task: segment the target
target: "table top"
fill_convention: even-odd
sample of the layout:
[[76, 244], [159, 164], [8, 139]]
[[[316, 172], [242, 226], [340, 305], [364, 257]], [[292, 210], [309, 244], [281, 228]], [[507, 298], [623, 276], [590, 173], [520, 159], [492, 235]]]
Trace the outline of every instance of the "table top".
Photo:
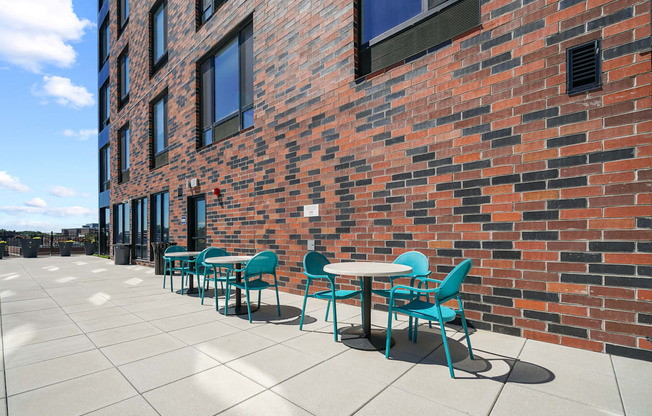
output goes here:
[[395, 276], [405, 275], [410, 273], [413, 271], [411, 267], [404, 265], [391, 263], [373, 262], [345, 262], [325, 265], [323, 270], [328, 273], [339, 275], [363, 277], [372, 277]]
[[200, 251], [186, 251], [182, 252], [175, 252], [164, 254], [165, 257], [193, 257], [198, 255], [202, 252]]
[[244, 255], [239, 256], [229, 256], [209, 257], [204, 260], [205, 263], [223, 264], [236, 263], [240, 263], [247, 262], [255, 256]]

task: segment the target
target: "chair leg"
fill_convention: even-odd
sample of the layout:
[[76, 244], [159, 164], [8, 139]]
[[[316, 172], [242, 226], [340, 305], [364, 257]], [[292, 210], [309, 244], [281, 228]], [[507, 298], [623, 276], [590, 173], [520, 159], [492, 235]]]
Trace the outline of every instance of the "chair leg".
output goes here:
[[302, 310], [300, 321], [300, 328], [298, 329], [302, 330], [304, 319], [305, 312], [308, 294], [309, 293], [310, 279], [307, 280], [306, 286]]
[[413, 342], [415, 343], [417, 342], [418, 326], [418, 318], [415, 317], [414, 326]]
[[409, 320], [408, 335], [408, 340], [410, 341], [412, 340], [413, 324], [413, 317], [411, 316], [409, 316]]
[[388, 359], [390, 354], [391, 340], [391, 335], [392, 315], [393, 309], [390, 300], [390, 303], [388, 313], [387, 335], [386, 342], [385, 356], [387, 360]]
[[448, 345], [446, 332], [445, 327], [445, 326], [441, 317], [441, 313], [438, 309], [438, 315], [439, 323], [443, 341], [445, 352], [451, 378], [455, 378], [454, 372], [451, 359]]
[[[333, 288], [332, 293], [333, 313], [333, 317], [334, 337], [334, 341], [337, 342], [338, 340], [337, 318], [336, 309], [336, 301], [335, 292]], [[329, 300], [329, 305], [331, 301], [332, 300]]]
[[252, 323], [251, 311], [250, 306], [250, 300], [249, 291], [247, 288], [246, 293], [246, 295], [248, 312], [249, 322]]
[[163, 284], [163, 288], [165, 288], [165, 283], [167, 276], [167, 265], [168, 263], [166, 259], [164, 266], [164, 275]]
[[460, 312], [463, 329], [464, 329], [468, 348], [469, 354], [470, 359], [474, 359], [467, 327], [467, 325], [464, 312], [462, 305], [461, 299], [458, 298], [458, 303], [460, 308]]
[[329, 299], [327, 306], [325, 317], [325, 321], [327, 321], [329, 312], [330, 310], [331, 303], [331, 299]]
[[[278, 292], [278, 287], [276, 284], [275, 288], [277, 301], [277, 308], [279, 317], [281, 316], [280, 303]], [[260, 298], [260, 291], [259, 293], [259, 300]]]
[[[206, 274], [204, 274], [204, 281], [200, 288], [201, 292], [201, 303], [203, 306], [204, 302], [204, 296], [205, 294], [207, 281]], [[198, 276], [198, 288], [199, 286], [199, 274]]]
[[230, 297], [230, 290], [231, 288], [227, 281], [226, 290], [225, 309], [224, 315], [227, 316], [228, 316], [228, 308]]

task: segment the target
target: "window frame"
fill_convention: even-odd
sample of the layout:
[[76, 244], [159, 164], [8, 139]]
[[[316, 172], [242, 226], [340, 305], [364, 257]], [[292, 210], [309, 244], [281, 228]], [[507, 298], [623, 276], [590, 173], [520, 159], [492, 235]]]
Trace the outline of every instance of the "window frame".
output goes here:
[[406, 29], [415, 24], [427, 19], [434, 14], [442, 10], [442, 9], [459, 1], [460, 0], [439, 0], [439, 4], [438, 4], [428, 11], [428, 6], [429, 0], [421, 0], [421, 12], [415, 16], [401, 23], [374, 37], [363, 42], [364, 30], [364, 0], [360, 0], [360, 45], [363, 47], [370, 47]]
[[[126, 27], [129, 22], [130, 9], [129, 4], [129, 0], [116, 0], [117, 6], [117, 15], [118, 37], [119, 37]], [[123, 19], [123, 9], [127, 8], [126, 18]], [[123, 6], [126, 5], [126, 7]]]
[[113, 232], [114, 244], [131, 244], [131, 212], [130, 205], [127, 201], [126, 203], [115, 204], [113, 207], [114, 214], [114, 218], [113, 225], [114, 223]]
[[[105, 128], [110, 125], [110, 106], [111, 102], [110, 97], [110, 79], [107, 78], [104, 84], [100, 87], [99, 94], [99, 102], [98, 109], [99, 113], [98, 117], [99, 121], [99, 131], [101, 131]], [[105, 110], [104, 119], [103, 116], [103, 108]]]
[[[117, 62], [117, 68], [118, 84], [117, 82], [118, 92], [119, 110], [123, 108], [127, 104], [129, 100], [130, 86], [129, 63], [129, 47], [127, 44], [119, 56]], [[123, 76], [122, 71], [122, 66], [123, 62], [127, 65], [125, 70], [126, 76]], [[125, 86], [123, 83], [126, 84], [126, 94], [124, 90]]]
[[[245, 125], [245, 113], [254, 110], [254, 51], [253, 43], [254, 39], [253, 20], [248, 18], [228, 35], [207, 54], [197, 61], [198, 87], [199, 125], [198, 132], [197, 147], [202, 148], [241, 132], [254, 127], [253, 120], [251, 125]], [[215, 108], [216, 87], [215, 78], [215, 59], [228, 48], [232, 46], [236, 42], [238, 57], [238, 109], [220, 119], [216, 119]], [[245, 104], [247, 74], [250, 69], [251, 86], [251, 102]], [[247, 67], [246, 44], [247, 39], [251, 42], [251, 68]], [[224, 126], [231, 129], [225, 134], [221, 135], [217, 134], [217, 129]], [[237, 129], [227, 125], [229, 122], [233, 123], [233, 119], [237, 119]], [[210, 85], [205, 87], [204, 74], [208, 72], [207, 78]], [[204, 112], [210, 113], [210, 121], [205, 121]], [[205, 103], [211, 108], [205, 110]], [[205, 63], [209, 65], [204, 72]], [[205, 92], [211, 95], [207, 98]], [[245, 37], [249, 34], [249, 38]]]
[[[108, 60], [110, 55], [110, 27], [109, 22], [110, 20], [107, 14], [107, 16], [101, 24], [100, 26], [98, 38], [98, 56], [99, 68], [101, 69]], [[102, 52], [105, 51], [104, 56], [103, 56]]]
[[[134, 249], [133, 252], [135, 258], [142, 259], [147, 259], [148, 257], [149, 238], [148, 219], [148, 197], [142, 197], [132, 200], [132, 237]], [[138, 220], [140, 217], [140, 223]]]
[[[168, 189], [151, 195], [150, 198], [150, 243], [159, 242], [170, 242], [170, 228], [169, 224], [170, 214], [170, 194]], [[161, 208], [160, 215], [156, 215], [159, 205], [163, 205], [165, 201], [165, 195], [167, 195], [167, 227], [165, 225], [164, 207]], [[160, 240], [157, 234], [157, 228], [160, 224], [161, 227]], [[150, 250], [150, 259], [153, 260], [153, 254]], [[165, 231], [167, 229], [167, 234]]]
[[[227, 2], [227, 0], [197, 0], [197, 29], [204, 25], [212, 17], [221, 6]], [[206, 11], [210, 6], [210, 14], [206, 16]], [[208, 4], [204, 7], [202, 7], [203, 2]]]
[[[157, 73], [159, 69], [167, 63], [168, 57], [168, 15], [167, 0], [158, 0], [152, 7], [149, 14], [150, 28], [150, 54], [151, 76]], [[156, 20], [155, 18], [158, 12], [162, 7], [164, 14], [163, 20], [164, 50], [161, 54], [158, 59], [155, 56], [155, 46]]]
[[[169, 128], [168, 105], [168, 91], [167, 88], [157, 96], [150, 104], [150, 124], [151, 146], [151, 168], [154, 169], [168, 164], [168, 159], [167, 155], [169, 150]], [[157, 152], [157, 148], [156, 113], [156, 106], [163, 100], [164, 133], [163, 131], [164, 148]]]
[[130, 130], [129, 123], [126, 123], [118, 132], [118, 147], [119, 169], [119, 179], [120, 183], [129, 181], [130, 155], [129, 156], [130, 144]]
[[110, 166], [110, 144], [107, 143], [99, 149], [99, 187], [100, 193], [106, 191], [110, 189], [110, 181], [111, 177]]

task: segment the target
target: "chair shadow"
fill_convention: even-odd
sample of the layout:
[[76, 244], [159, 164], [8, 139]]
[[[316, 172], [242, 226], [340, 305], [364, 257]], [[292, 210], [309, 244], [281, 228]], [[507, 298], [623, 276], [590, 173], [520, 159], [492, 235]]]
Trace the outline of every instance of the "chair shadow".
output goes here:
[[[471, 343], [475, 359], [470, 359], [465, 336], [459, 340], [447, 338], [452, 363], [456, 373], [456, 379], [487, 379], [506, 383], [529, 384], [543, 384], [552, 382], [555, 378], [555, 374], [548, 369], [539, 365], [489, 351], [473, 348], [473, 339]], [[390, 351], [390, 358], [397, 360], [423, 365], [437, 365], [448, 367], [441, 335], [431, 332], [423, 333], [419, 331], [417, 343], [435, 341], [437, 345], [424, 359], [404, 350], [407, 343], [413, 343], [407, 340], [409, 330], [405, 328], [392, 330], [392, 337], [398, 343]], [[508, 366], [506, 371], [495, 374], [504, 365]], [[471, 375], [461, 375], [460, 371], [466, 373]], [[485, 354], [493, 356], [490, 358], [485, 356]], [[472, 333], [470, 326], [468, 333]], [[397, 341], [401, 339], [401, 344]], [[490, 374], [493, 369], [494, 373]]]
[[[280, 317], [278, 314], [277, 306], [273, 304], [261, 304], [260, 308], [253, 312], [252, 310], [252, 321], [255, 323], [265, 323], [277, 325], [296, 326], [300, 326], [301, 309], [293, 306], [284, 305], [280, 305], [281, 313]], [[304, 325], [308, 325], [318, 321], [313, 317], [305, 314], [304, 319]], [[242, 315], [235, 315], [241, 319], [249, 320], [248, 314]]]

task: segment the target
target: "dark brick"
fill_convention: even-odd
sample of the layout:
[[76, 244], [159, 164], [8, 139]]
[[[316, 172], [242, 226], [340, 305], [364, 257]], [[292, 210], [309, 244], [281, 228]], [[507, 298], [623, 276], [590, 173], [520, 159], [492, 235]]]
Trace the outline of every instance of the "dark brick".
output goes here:
[[589, 264], [589, 273], [606, 274], [611, 274], [628, 275], [633, 276], [636, 272], [635, 266], [627, 265], [600, 264], [599, 264]]
[[589, 251], [606, 252], [634, 252], [635, 248], [635, 243], [631, 242], [611, 241], [593, 241], [589, 243]]
[[587, 155], [583, 154], [582, 155], [578, 155], [565, 157], [556, 159], [551, 159], [547, 161], [548, 168], [554, 168], [574, 166], [585, 164], [587, 163]]
[[627, 347], [619, 345], [609, 344], [605, 344], [605, 352], [608, 354], [641, 360], [648, 361], [652, 362], [652, 350], [645, 350]]
[[559, 115], [559, 107], [553, 107], [542, 110], [524, 114], [522, 116], [522, 123], [526, 123], [537, 120], [551, 117], [555, 117]]
[[630, 277], [612, 276], [607, 275], [604, 279], [605, 286], [625, 287], [647, 289], [652, 289], [652, 279], [648, 277]]
[[[551, 200], [547, 201], [547, 209], [570, 209], [587, 208], [587, 198], [577, 198], [573, 199]], [[590, 251], [595, 251], [594, 249]]]
[[523, 182], [536, 181], [540, 181], [548, 179], [554, 179], [558, 177], [559, 173], [558, 169], [550, 169], [552, 170], [547, 170], [535, 172], [523, 173], [522, 178]]
[[587, 111], [578, 112], [569, 114], [557, 117], [546, 119], [546, 127], [551, 128], [569, 124], [581, 122], [587, 120]]
[[526, 299], [559, 303], [559, 293], [523, 290], [523, 298]]
[[632, 17], [633, 13], [633, 7], [627, 7], [629, 8], [622, 9], [610, 15], [605, 16], [591, 21], [587, 23], [587, 30], [591, 31], [592, 30], [615, 24], [616, 23], [621, 22], [627, 19]]
[[586, 133], [580, 133], [571, 135], [548, 139], [546, 143], [547, 148], [552, 148], [566, 146], [586, 142]]
[[550, 46], [578, 36], [586, 32], [585, 25], [580, 25], [564, 31], [556, 33], [546, 38], [546, 46]]
[[509, 259], [520, 260], [521, 258], [521, 253], [522, 252], [518, 251], [496, 250], [492, 252], [492, 258], [495, 259]]
[[561, 273], [561, 282], [566, 283], [586, 284], [601, 285], [603, 284], [603, 276], [597, 275], [576, 274], [570, 273]]
[[550, 323], [548, 326], [548, 331], [554, 333], [576, 337], [581, 338], [588, 338], [588, 333], [587, 329], [568, 326]]
[[589, 155], [589, 163], [597, 163], [618, 160], [633, 158], [636, 156], [634, 155], [635, 149], [633, 148], [627, 148], [625, 149], [621, 149], [615, 150], [596, 153]]
[[602, 261], [602, 255], [598, 253], [593, 253], [571, 252], [561, 252], [561, 261], [570, 262], [593, 263]]
[[636, 52], [644, 51], [650, 47], [650, 38], [640, 39], [636, 41], [605, 50], [604, 49], [603, 55], [603, 59], [608, 60]]
[[523, 316], [526, 318], [556, 323], [560, 323], [561, 319], [559, 314], [549, 313], [537, 311], [529, 310], [523, 310]]
[[523, 220], [530, 221], [551, 220], [555, 220], [559, 219], [559, 211], [553, 210], [546, 211], [535, 211], [523, 212]]
[[556, 231], [535, 231], [531, 232], [524, 231], [522, 234], [522, 239], [528, 241], [538, 240], [545, 241], [553, 240], [554, 241], [559, 239], [559, 233]]
[[549, 182], [549, 188], [553, 189], [556, 188], [579, 187], [587, 185], [587, 179], [586, 175], [581, 177], [577, 177], [561, 179], [551, 180]]

